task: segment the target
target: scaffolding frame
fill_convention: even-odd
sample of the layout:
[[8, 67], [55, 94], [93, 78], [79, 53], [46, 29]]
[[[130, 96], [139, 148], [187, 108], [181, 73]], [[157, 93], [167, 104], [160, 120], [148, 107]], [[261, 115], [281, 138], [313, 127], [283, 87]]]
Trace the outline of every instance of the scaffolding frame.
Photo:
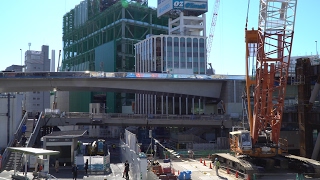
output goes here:
[[[134, 65], [135, 61], [134, 56], [134, 44], [145, 38], [149, 34], [167, 34], [168, 28], [168, 16], [165, 16], [158, 18], [155, 9], [142, 5], [138, 2], [130, 2], [125, 6], [119, 1], [104, 11], [100, 11], [99, 6], [93, 3], [88, 3], [88, 20], [79, 27], [75, 27], [75, 9], [73, 9], [63, 17], [63, 50], [64, 52], [62, 62], [61, 71], [71, 70], [80, 71], [86, 70], [95, 71], [95, 54], [94, 49], [103, 44], [114, 41], [116, 54], [114, 71], [134, 71]], [[88, 69], [81, 69], [78, 65], [84, 63], [88, 63]]]

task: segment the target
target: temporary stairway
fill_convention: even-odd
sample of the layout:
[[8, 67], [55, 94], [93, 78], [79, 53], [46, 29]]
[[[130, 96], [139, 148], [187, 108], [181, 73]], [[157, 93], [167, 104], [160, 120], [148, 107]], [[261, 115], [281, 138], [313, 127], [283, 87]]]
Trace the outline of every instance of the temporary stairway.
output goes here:
[[[27, 138], [26, 147], [32, 147], [34, 144], [39, 131], [43, 123], [41, 119], [41, 115], [40, 113], [39, 119], [35, 122], [34, 121], [34, 119], [27, 119], [28, 116], [26, 112], [22, 119], [20, 124], [14, 135], [14, 138], [9, 142], [8, 147], [12, 147], [14, 140], [17, 139], [20, 143], [21, 141], [22, 133], [21, 129], [24, 123], [27, 126], [25, 134]], [[10, 152], [7, 148], [6, 148], [2, 156], [2, 160], [1, 163], [2, 165], [1, 170], [13, 170], [14, 168], [14, 163], [15, 153]], [[21, 170], [22, 155], [21, 153], [17, 153], [17, 170]], [[33, 127], [34, 123], [36, 124], [34, 129]]]

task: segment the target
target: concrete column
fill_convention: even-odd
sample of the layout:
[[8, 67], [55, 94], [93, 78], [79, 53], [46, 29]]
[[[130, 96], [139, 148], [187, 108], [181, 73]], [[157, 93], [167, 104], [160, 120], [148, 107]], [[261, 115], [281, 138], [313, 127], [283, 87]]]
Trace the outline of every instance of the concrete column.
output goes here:
[[168, 115], [168, 96], [166, 96], [166, 115]]
[[158, 96], [154, 95], [154, 114], [156, 114], [157, 108], [156, 103], [157, 105], [157, 100], [156, 102], [157, 98], [157, 97]]
[[164, 102], [163, 101], [163, 94], [161, 97], [161, 114], [165, 113], [162, 111], [164, 111], [163, 106]]
[[188, 98], [186, 96], [186, 115], [188, 115]]
[[173, 109], [173, 114], [175, 114], [175, 101], [173, 100], [175, 100], [173, 96], [172, 99], [173, 103], [172, 101]]
[[181, 103], [181, 97], [179, 97], [179, 115], [181, 115], [181, 108], [182, 110]]
[[201, 99], [199, 97], [198, 104], [198, 108], [201, 109]]
[[192, 99], [192, 113], [195, 114], [194, 109], [194, 96]]
[[153, 108], [154, 108], [153, 104], [154, 100], [154, 96], [152, 95], [150, 95], [150, 114], [153, 114]]
[[206, 104], [205, 106], [206, 98], [204, 98], [202, 102], [203, 106], [203, 111], [205, 114]]
[[140, 103], [139, 114], [142, 114], [142, 110], [143, 106], [141, 105], [143, 105], [142, 102], [143, 104], [142, 98], [142, 94], [139, 94], [139, 99]]
[[142, 106], [142, 114], [145, 114], [145, 94], [142, 94], [142, 103], [143, 101]]

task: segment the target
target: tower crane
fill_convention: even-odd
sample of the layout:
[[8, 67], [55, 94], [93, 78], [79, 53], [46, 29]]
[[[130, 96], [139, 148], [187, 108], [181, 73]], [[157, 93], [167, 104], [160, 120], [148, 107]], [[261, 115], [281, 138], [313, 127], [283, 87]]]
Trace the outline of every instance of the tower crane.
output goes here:
[[[286, 152], [285, 141], [281, 141], [280, 136], [280, 131], [282, 119], [288, 75], [294, 30], [297, 0], [260, 0], [259, 21], [257, 30], [251, 30], [245, 29], [246, 51], [246, 83], [247, 109], [250, 131], [244, 130], [230, 132], [231, 137], [230, 146], [231, 150], [238, 154], [248, 155], [254, 157], [271, 157]], [[253, 109], [251, 106], [251, 95], [253, 98]]]
[[[212, 44], [213, 39], [214, 35], [215, 28], [218, 14], [218, 12], [220, 4], [220, 0], [216, 0], [214, 6], [211, 25], [210, 30], [210, 32], [207, 45], [207, 62], [210, 58], [210, 55]], [[212, 70], [212, 67], [211, 68]]]

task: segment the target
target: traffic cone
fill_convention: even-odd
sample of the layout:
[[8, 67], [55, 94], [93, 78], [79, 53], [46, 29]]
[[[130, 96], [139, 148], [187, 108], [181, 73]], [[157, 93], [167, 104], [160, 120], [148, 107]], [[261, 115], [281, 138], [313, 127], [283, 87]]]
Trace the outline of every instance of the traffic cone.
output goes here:
[[235, 177], [238, 178], [238, 171], [236, 171]]
[[212, 163], [210, 163], [210, 169], [212, 169]]
[[180, 172], [178, 169], [178, 174], [179, 176]]
[[200, 158], [200, 163], [202, 163], [202, 158]]
[[250, 175], [249, 174], [245, 175], [247, 176], [247, 179], [245, 180], [250, 180]]
[[227, 167], [227, 174], [230, 174], [229, 167]]
[[175, 171], [173, 167], [172, 170], [172, 174], [175, 174]]
[[205, 159], [204, 161], [204, 166], [206, 166]]

